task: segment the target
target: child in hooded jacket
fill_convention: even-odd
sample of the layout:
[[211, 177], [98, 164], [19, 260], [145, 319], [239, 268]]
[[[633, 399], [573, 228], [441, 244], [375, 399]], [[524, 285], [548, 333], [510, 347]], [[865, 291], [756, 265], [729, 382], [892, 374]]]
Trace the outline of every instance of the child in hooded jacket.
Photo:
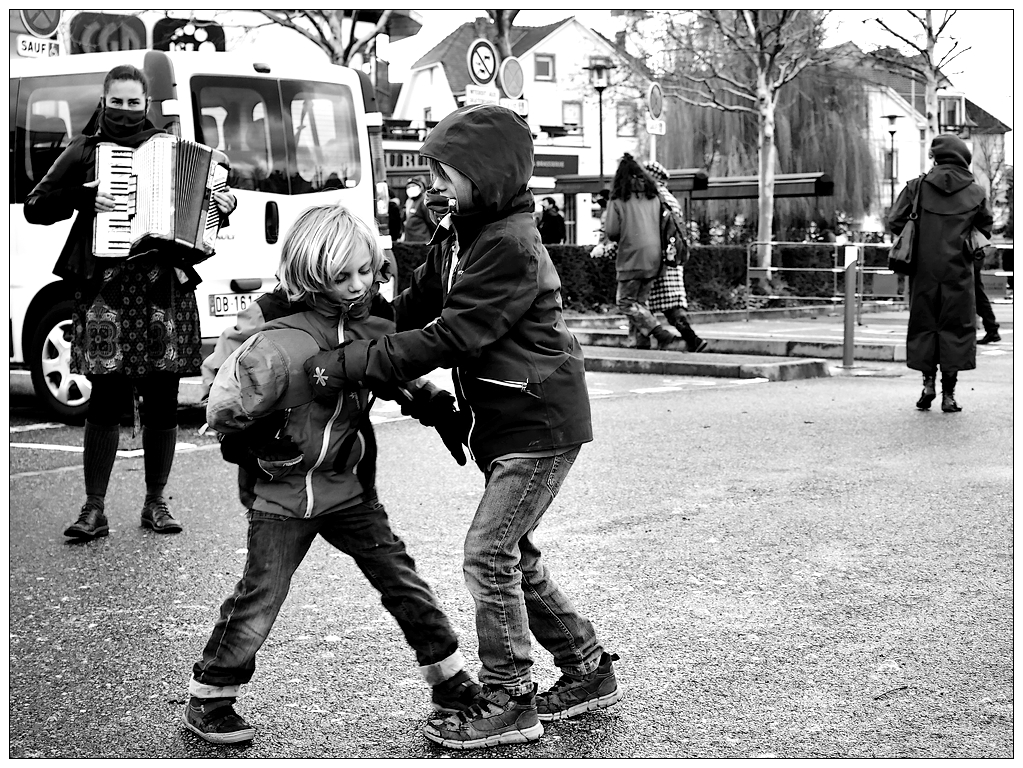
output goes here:
[[[327, 396], [355, 383], [363, 386], [415, 378], [439, 367], [451, 368], [460, 409], [465, 415], [465, 441], [485, 480], [485, 490], [465, 539], [463, 571], [476, 606], [482, 690], [472, 709], [428, 723], [423, 733], [444, 747], [463, 749], [537, 740], [544, 731], [541, 723], [612, 705], [623, 697], [611, 663], [618, 657], [605, 652], [590, 621], [581, 615], [555, 581], [533, 537], [584, 443], [593, 439], [582, 351], [563, 319], [560, 279], [536, 229], [528, 181], [533, 171], [533, 136], [524, 120], [508, 108], [476, 104], [456, 110], [439, 122], [420, 148], [433, 173], [433, 190], [448, 197], [454, 211], [442, 220], [432, 239], [429, 259], [415, 271], [411, 284], [394, 302], [398, 332], [370, 340], [356, 340], [311, 358], [305, 365], [313, 389]], [[531, 635], [552, 654], [563, 675], [554, 686], [539, 695], [531, 677]]]
[[[219, 432], [230, 435], [252, 429], [268, 418], [281, 425], [271, 439], [286, 440], [296, 448], [296, 459], [258, 473], [252, 485], [246, 560], [241, 579], [225, 603], [200, 660], [194, 665], [184, 717], [186, 727], [211, 743], [236, 743], [251, 740], [256, 732], [232, 707], [242, 685], [250, 681], [255, 669], [255, 655], [265, 640], [288, 593], [292, 577], [317, 535], [350, 556], [381, 595], [382, 604], [395, 618], [417, 658], [421, 675], [433, 688], [434, 707], [444, 713], [467, 708], [480, 688], [466, 672], [456, 636], [431, 590], [417, 572], [403, 542], [393, 532], [375, 490], [375, 449], [359, 429], [367, 423], [373, 395], [365, 388], [353, 386], [315, 401], [302, 366], [307, 357], [352, 339], [373, 339], [395, 328], [392, 321], [370, 312], [384, 257], [371, 230], [342, 206], [317, 206], [302, 213], [284, 240], [279, 280], [288, 298], [311, 308], [272, 321], [247, 338], [219, 367], [208, 397], [207, 422]], [[423, 388], [420, 382], [402, 382], [402, 388]]]

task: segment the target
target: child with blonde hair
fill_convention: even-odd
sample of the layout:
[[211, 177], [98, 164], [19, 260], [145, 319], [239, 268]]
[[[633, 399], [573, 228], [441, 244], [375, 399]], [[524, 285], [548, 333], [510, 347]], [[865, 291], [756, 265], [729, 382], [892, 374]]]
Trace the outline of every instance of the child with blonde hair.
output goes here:
[[[295, 458], [287, 462], [261, 462], [250, 495], [246, 562], [241, 579], [225, 603], [200, 660], [195, 663], [184, 718], [186, 727], [213, 744], [250, 741], [256, 732], [232, 707], [242, 685], [249, 682], [255, 670], [255, 654], [266, 639], [289, 590], [291, 579], [317, 535], [352, 557], [374, 587], [415, 652], [422, 678], [433, 687], [433, 707], [442, 712], [457, 712], [469, 706], [480, 688], [466, 672], [457, 638], [431, 590], [419, 574], [401, 539], [393, 532], [375, 490], [375, 446], [367, 417], [375, 396], [366, 388], [351, 386], [331, 397], [315, 399], [302, 366], [309, 357], [356, 339], [374, 339], [394, 330], [394, 322], [371, 311], [385, 261], [372, 230], [343, 207], [322, 205], [305, 210], [285, 238], [278, 276], [282, 293], [308, 309], [264, 324], [221, 364], [212, 385], [207, 408], [207, 423], [225, 437], [242, 434], [270, 420], [277, 427], [272, 438], [295, 445]], [[431, 401], [436, 419], [455, 414], [451, 395], [420, 381], [403, 383], [401, 387]]]

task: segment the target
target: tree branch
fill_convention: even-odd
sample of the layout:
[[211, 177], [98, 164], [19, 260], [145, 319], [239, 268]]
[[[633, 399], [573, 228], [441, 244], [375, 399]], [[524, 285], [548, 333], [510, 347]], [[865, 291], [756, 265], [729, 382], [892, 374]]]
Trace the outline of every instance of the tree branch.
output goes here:
[[[921, 49], [917, 44], [898, 33], [893, 30], [879, 18], [875, 18], [875, 21], [884, 29], [898, 39], [902, 41], [909, 46], [922, 55], [926, 57], [926, 53], [925, 49]], [[912, 10], [908, 12], [912, 14]]]

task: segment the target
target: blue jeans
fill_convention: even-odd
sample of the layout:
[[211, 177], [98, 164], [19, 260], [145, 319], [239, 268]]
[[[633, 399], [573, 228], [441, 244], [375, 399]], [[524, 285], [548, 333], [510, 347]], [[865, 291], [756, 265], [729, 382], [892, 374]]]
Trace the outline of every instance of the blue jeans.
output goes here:
[[458, 640], [430, 588], [415, 570], [415, 564], [402, 542], [391, 530], [383, 505], [375, 500], [335, 513], [309, 518], [294, 518], [253, 510], [249, 511], [248, 550], [243, 574], [232, 595], [225, 601], [200, 661], [194, 665], [190, 693], [201, 698], [236, 697], [240, 685], [249, 682], [255, 670], [255, 657], [269, 633], [289, 591], [291, 579], [318, 534], [339, 550], [351, 556], [369, 581], [381, 594], [382, 605], [395, 617], [409, 645], [414, 649], [424, 679], [431, 685], [446, 679], [464, 667]]
[[602, 650], [591, 622], [580, 615], [555, 582], [532, 538], [538, 524], [555, 497], [578, 454], [578, 447], [557, 456], [540, 458], [515, 458], [496, 461], [485, 475], [487, 486], [465, 540], [464, 570], [467, 586], [476, 604], [476, 619], [481, 663], [480, 682], [505, 687], [513, 696], [531, 692], [530, 633], [553, 655], [555, 664], [565, 672], [581, 676], [596, 670]]
[[660, 324], [656, 318], [647, 306], [651, 290], [657, 277], [622, 280], [617, 282], [616, 301], [618, 309], [627, 316], [630, 326], [630, 335], [634, 336], [638, 335], [647, 336]]

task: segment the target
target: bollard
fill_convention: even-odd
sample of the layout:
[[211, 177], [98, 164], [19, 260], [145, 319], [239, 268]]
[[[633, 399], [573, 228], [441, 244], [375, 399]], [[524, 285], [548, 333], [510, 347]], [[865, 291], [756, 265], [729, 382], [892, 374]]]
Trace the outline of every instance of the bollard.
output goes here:
[[858, 246], [848, 245], [845, 248], [845, 287], [843, 357], [843, 368], [854, 368], [854, 336], [856, 317], [856, 286], [857, 266], [859, 255]]

